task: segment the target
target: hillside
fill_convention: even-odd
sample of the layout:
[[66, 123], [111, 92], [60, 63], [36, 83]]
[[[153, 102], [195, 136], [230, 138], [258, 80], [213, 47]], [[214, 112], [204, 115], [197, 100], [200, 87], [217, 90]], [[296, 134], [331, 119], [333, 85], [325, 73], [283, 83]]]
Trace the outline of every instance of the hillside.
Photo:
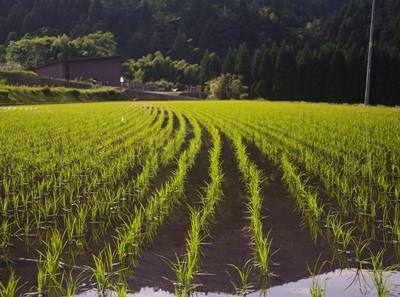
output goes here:
[[286, 40], [294, 44], [305, 38], [314, 39], [322, 28], [315, 28], [316, 18], [324, 20], [333, 14], [340, 6], [343, 0], [247, 0], [236, 0], [232, 1], [222, 0], [212, 1], [198, 0], [176, 1], [148, 0], [144, 1], [128, 0], [38, 0], [34, 1], [20, 0], [0, 0], [0, 44], [23, 37], [26, 33], [41, 35], [41, 34], [56, 35], [64, 33], [74, 37], [81, 36], [96, 31], [112, 31], [119, 45], [119, 52], [136, 58], [157, 50], [191, 60], [199, 60], [201, 52], [207, 49], [222, 55], [230, 47], [236, 47], [244, 42], [251, 48], [255, 48], [267, 40], [278, 41]]
[[[362, 0], [219, 0], [214, 1], [198, 0], [41, 0], [0, 0], [0, 61], [20, 64], [29, 69], [56, 59], [83, 56], [121, 55], [131, 59], [124, 65], [124, 74], [129, 78], [143, 81], [167, 81], [177, 83], [203, 85], [222, 74], [230, 73], [240, 76], [244, 85], [243, 97], [259, 98], [357, 103], [363, 100], [371, 2]], [[372, 90], [373, 104], [400, 105], [400, 88], [397, 81], [400, 70], [400, 0], [387, 0], [377, 2], [376, 41], [373, 62]]]

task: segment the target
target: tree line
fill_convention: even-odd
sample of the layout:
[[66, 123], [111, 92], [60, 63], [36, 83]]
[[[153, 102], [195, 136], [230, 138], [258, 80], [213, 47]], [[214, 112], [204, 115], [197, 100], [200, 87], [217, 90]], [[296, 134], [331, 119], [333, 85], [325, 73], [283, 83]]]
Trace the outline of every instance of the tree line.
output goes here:
[[[241, 78], [241, 83], [247, 88], [242, 97], [253, 98], [267, 98], [273, 100], [299, 100], [319, 102], [352, 103], [362, 103], [364, 99], [367, 51], [353, 47], [342, 48], [330, 43], [313, 49], [307, 44], [300, 48], [296, 48], [283, 42], [279, 44], [265, 44], [253, 51], [249, 50], [245, 43], [236, 48], [228, 48], [226, 55], [221, 57], [213, 52], [205, 51], [199, 64], [192, 64], [182, 60], [177, 60], [159, 53], [149, 55], [137, 60], [128, 60], [125, 66], [125, 72], [129, 77], [138, 79], [144, 82], [162, 80], [177, 82], [194, 85], [199, 84], [205, 85], [211, 81], [215, 85], [215, 79], [220, 77], [222, 82], [232, 80], [238, 85], [237, 78]], [[396, 47], [385, 45], [374, 47], [371, 96], [373, 104], [400, 105], [400, 86], [398, 82], [400, 75], [400, 52]], [[228, 75], [236, 75], [234, 79]]]
[[93, 33], [73, 39], [65, 34], [57, 36], [32, 36], [28, 34], [21, 39], [16, 41], [11, 41], [4, 50], [4, 62], [19, 64], [27, 69], [32, 69], [49, 63], [54, 61], [80, 57], [88, 57], [111, 56], [116, 54], [117, 50], [117, 44], [112, 33], [108, 32], [98, 32]]
[[[283, 42], [279, 45], [274, 43], [270, 45], [264, 45], [251, 52], [244, 43], [237, 48], [229, 48], [225, 56], [220, 57], [215, 53], [205, 52], [198, 69], [198, 77], [193, 72], [188, 82], [194, 84], [204, 84], [218, 77], [225, 81], [229, 76], [220, 75], [235, 75], [241, 79], [241, 83], [248, 88], [245, 97], [252, 98], [267, 98], [273, 100], [301, 100], [319, 102], [352, 103], [362, 103], [364, 98], [367, 52], [363, 49], [359, 49], [355, 47], [341, 48], [333, 44], [327, 44], [311, 50], [307, 43], [303, 48], [295, 48]], [[371, 92], [372, 104], [400, 105], [400, 84], [398, 83], [400, 75], [400, 52], [396, 47], [386, 45], [375, 47], [373, 57], [373, 66]]]

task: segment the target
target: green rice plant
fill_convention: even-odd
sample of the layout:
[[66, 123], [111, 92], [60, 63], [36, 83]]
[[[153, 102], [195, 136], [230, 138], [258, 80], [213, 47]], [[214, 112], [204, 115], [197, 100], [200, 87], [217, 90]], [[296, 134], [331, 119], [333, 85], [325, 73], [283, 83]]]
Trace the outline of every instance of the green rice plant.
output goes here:
[[7, 218], [3, 219], [2, 219], [0, 227], [0, 249], [3, 251], [5, 251], [8, 246], [10, 245], [11, 239], [11, 228], [13, 223]]
[[50, 237], [44, 242], [45, 250], [44, 252], [39, 252], [39, 255], [42, 260], [38, 262], [43, 265], [44, 275], [40, 275], [40, 283], [39, 281], [39, 271], [38, 274], [38, 288], [40, 284], [41, 286], [44, 280], [45, 284], [52, 288], [53, 287], [58, 288], [60, 285], [57, 280], [57, 276], [59, 269], [61, 265], [60, 263], [63, 250], [64, 249], [63, 238], [57, 229], [51, 231]]
[[262, 172], [250, 160], [246, 152], [246, 149], [240, 136], [236, 135], [233, 138], [235, 146], [237, 160], [241, 171], [247, 186], [247, 190], [250, 196], [250, 200], [247, 206], [250, 218], [251, 239], [254, 251], [254, 261], [259, 270], [263, 285], [263, 287], [267, 287], [269, 275], [269, 267], [271, 254], [271, 241], [269, 234], [265, 235], [262, 220], [261, 211], [263, 202], [261, 186], [262, 180]]
[[353, 238], [352, 241], [354, 248], [354, 253], [355, 261], [357, 265], [357, 268], [360, 272], [364, 267], [364, 265], [369, 264], [366, 258], [365, 257], [366, 252], [369, 250], [370, 240], [365, 240], [357, 239]]
[[252, 260], [248, 260], [242, 268], [232, 264], [228, 264], [228, 266], [232, 267], [236, 272], [239, 277], [240, 281], [240, 286], [236, 285], [231, 279], [231, 283], [235, 291], [236, 296], [245, 297], [250, 293], [253, 288], [253, 285], [249, 282], [249, 278], [252, 271]]
[[104, 297], [106, 296], [106, 291], [109, 286], [109, 281], [106, 269], [106, 266], [101, 256], [99, 257], [95, 255], [93, 255], [94, 265], [95, 265], [93, 269], [92, 270], [93, 276], [96, 281], [96, 283], [98, 291], [99, 296]]
[[126, 297], [128, 293], [128, 287], [126, 283], [121, 283], [113, 286], [116, 293], [116, 297]]
[[375, 254], [371, 255], [372, 270], [371, 277], [374, 285], [377, 292], [378, 297], [386, 297], [388, 294], [387, 280], [385, 276], [384, 275], [385, 270], [383, 266], [383, 261], [384, 251], [382, 250]]
[[44, 290], [47, 283], [47, 274], [45, 268], [43, 264], [44, 261], [40, 258], [37, 265], [37, 284], [38, 296], [43, 296]]
[[171, 268], [174, 270], [177, 280], [175, 284], [175, 295], [178, 296], [190, 296], [190, 295], [196, 287], [193, 281], [198, 269], [200, 255], [199, 250], [202, 239], [201, 236], [201, 216], [200, 212], [193, 209], [190, 210], [191, 216], [191, 223], [187, 239], [186, 240], [186, 253], [183, 259], [181, 261], [177, 255], [176, 263], [172, 263]]
[[69, 272], [67, 275], [66, 279], [64, 280], [64, 273], [62, 283], [65, 281], [65, 288], [63, 294], [63, 296], [68, 297], [72, 297], [76, 296], [77, 292], [78, 292], [79, 280], [75, 280], [72, 274], [72, 272]]
[[325, 296], [326, 292], [326, 286], [322, 287], [318, 278], [318, 275], [320, 275], [324, 267], [329, 262], [324, 261], [321, 265], [320, 261], [320, 257], [322, 256], [319, 256], [313, 267], [308, 266], [308, 270], [312, 278], [312, 280], [310, 288], [310, 296], [313, 297], [321, 297]]
[[98, 256], [93, 255], [94, 267], [90, 269], [92, 273], [92, 279], [94, 278], [96, 281], [96, 285], [100, 296], [106, 296], [106, 291], [112, 287], [112, 278], [122, 272], [122, 270], [114, 270], [114, 264], [115, 254], [110, 245], [111, 244], [107, 244], [100, 252]]
[[12, 270], [9, 278], [6, 284], [4, 284], [0, 282], [0, 297], [13, 297], [17, 296], [17, 291], [22, 287], [20, 286], [19, 285], [19, 278], [16, 278], [14, 270], [13, 272]]
[[318, 282], [314, 278], [313, 280], [310, 289], [310, 296], [313, 297], [321, 297], [325, 296], [325, 291]]

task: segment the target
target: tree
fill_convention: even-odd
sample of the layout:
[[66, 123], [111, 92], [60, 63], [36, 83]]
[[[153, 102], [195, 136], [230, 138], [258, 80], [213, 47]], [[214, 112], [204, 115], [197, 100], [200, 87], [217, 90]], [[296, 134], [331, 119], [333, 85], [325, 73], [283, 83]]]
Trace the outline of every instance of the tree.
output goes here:
[[235, 53], [236, 55], [235, 51], [231, 48], [229, 48], [227, 53], [224, 59], [222, 67], [222, 73], [225, 74], [229, 73], [233, 74], [235, 71], [235, 59], [236, 61]]
[[256, 49], [256, 50], [254, 53], [252, 60], [251, 68], [252, 78], [254, 82], [256, 82], [260, 80], [259, 73], [260, 66], [263, 56], [263, 50], [261, 47], [260, 49]]
[[279, 51], [275, 67], [274, 86], [274, 96], [279, 99], [285, 100], [286, 99], [292, 99], [296, 98], [296, 88], [297, 70], [296, 61], [292, 49], [283, 43]]
[[99, 22], [103, 20], [104, 14], [102, 5], [100, 0], [91, 0], [90, 7], [89, 5], [88, 18], [87, 20], [90, 26], [91, 24], [92, 26]]
[[252, 81], [251, 68], [251, 63], [246, 44], [241, 44], [238, 50], [236, 62], [236, 66], [235, 73], [243, 77], [243, 83], [247, 86], [251, 86]]
[[256, 88], [256, 92], [257, 96], [260, 96], [264, 98], [272, 98], [273, 96], [273, 82], [274, 66], [272, 57], [269, 51], [265, 50], [263, 54], [259, 69], [259, 75], [260, 80], [257, 84]]
[[39, 29], [43, 26], [45, 25], [46, 16], [45, 15], [45, 10], [42, 8], [46, 7], [45, 0], [36, 0], [34, 3], [33, 7], [25, 17], [23, 22], [22, 25], [22, 30], [21, 28], [22, 33], [26, 33], [38, 30]]
[[210, 79], [209, 68], [210, 63], [209, 58], [209, 52], [206, 50], [201, 61], [200, 66], [201, 71], [200, 69], [199, 79], [201, 83], [205, 83], [206, 82]]
[[0, 44], [1, 44], [6, 40], [8, 32], [7, 27], [7, 19], [3, 18], [0, 17]]
[[330, 61], [326, 84], [327, 90], [326, 89], [328, 99], [335, 100], [338, 102], [345, 102], [347, 98], [346, 99], [347, 89], [347, 72], [346, 61], [344, 55], [342, 51], [337, 48]]
[[310, 99], [311, 95], [310, 90], [312, 87], [312, 77], [313, 73], [312, 60], [312, 55], [308, 45], [308, 43], [299, 54], [298, 63], [297, 62], [298, 68], [298, 97], [302, 99]]
[[216, 53], [210, 53], [209, 56], [208, 61], [209, 59], [209, 66], [208, 64], [209, 69], [208, 74], [210, 79], [217, 77], [221, 72], [221, 61], [219, 57]]
[[208, 94], [208, 98], [215, 99], [238, 99], [243, 98], [248, 96], [245, 92], [246, 88], [243, 85], [240, 77], [235, 75], [229, 74], [224, 74], [212, 80], [207, 82], [206, 89]]
[[109, 32], [102, 32], [98, 31], [76, 39], [72, 41], [72, 45], [77, 53], [77, 55], [82, 57], [105, 56], [111, 56], [116, 54], [117, 45], [115, 40], [113, 34]]
[[177, 59], [183, 59], [188, 60], [190, 57], [191, 51], [186, 35], [180, 30], [179, 30], [173, 44], [171, 52], [172, 56], [173, 57]]
[[250, 93], [251, 97], [257, 97], [261, 95], [258, 92], [258, 87], [257, 87], [260, 81], [259, 72], [261, 61], [263, 57], [263, 48], [258, 48], [254, 53], [252, 60], [251, 68], [252, 80], [253, 82], [250, 89]]
[[9, 63], [17, 63], [22, 65], [23, 67], [31, 69], [38, 66], [46, 63], [52, 56], [51, 47], [55, 37], [44, 37], [27, 38], [16, 41], [11, 41], [6, 50], [6, 61]]
[[22, 22], [24, 21], [25, 16], [27, 13], [25, 6], [20, 2], [22, 1], [17, 1], [11, 8], [8, 14], [7, 19], [7, 25], [8, 27], [13, 29], [15, 32], [19, 32], [21, 29]]

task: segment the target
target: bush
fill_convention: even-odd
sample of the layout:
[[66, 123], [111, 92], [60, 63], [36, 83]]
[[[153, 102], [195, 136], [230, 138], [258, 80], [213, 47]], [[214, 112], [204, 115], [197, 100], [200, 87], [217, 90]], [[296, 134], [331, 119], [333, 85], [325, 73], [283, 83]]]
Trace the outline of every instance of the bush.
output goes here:
[[4, 89], [5, 90], [1, 89], [0, 90], [0, 102], [3, 103], [7, 103], [9, 100], [9, 96], [8, 98], [9, 91]]
[[45, 87], [42, 89], [42, 93], [46, 96], [49, 96], [51, 93], [51, 89], [49, 87]]
[[244, 99], [248, 97], [247, 91], [245, 86], [243, 86], [242, 80], [240, 76], [229, 74], [225, 74], [207, 82], [206, 85], [206, 91], [208, 94], [208, 98], [215, 99]]

